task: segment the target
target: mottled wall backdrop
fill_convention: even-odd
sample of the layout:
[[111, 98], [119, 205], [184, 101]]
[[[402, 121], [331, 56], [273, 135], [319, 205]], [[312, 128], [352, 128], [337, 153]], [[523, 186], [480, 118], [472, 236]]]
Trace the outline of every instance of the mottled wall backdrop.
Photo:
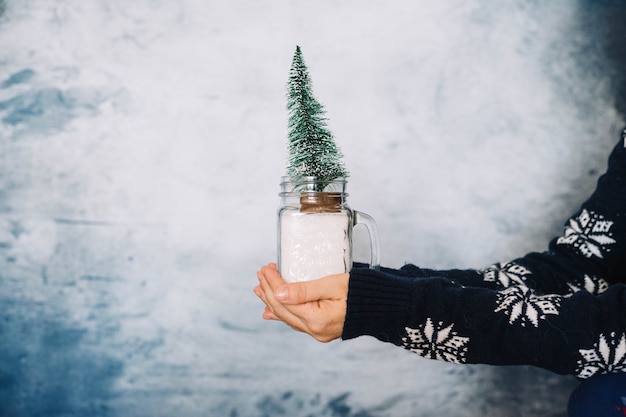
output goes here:
[[323, 103], [350, 173], [350, 205], [375, 216], [381, 233], [383, 265], [397, 267], [408, 261], [429, 267], [481, 267], [544, 248], [593, 188], [622, 126], [626, 109], [624, 8], [621, 1], [518, 1], [448, 0], [435, 2], [300, 0], [133, 0], [0, 0], [0, 415], [13, 417], [268, 416], [561, 416], [575, 379], [525, 367], [458, 366], [431, 361], [367, 338], [322, 345], [281, 325], [261, 321], [262, 306], [252, 293], [259, 265], [274, 260], [278, 184], [286, 159], [285, 85], [295, 44], [302, 46], [318, 99]]

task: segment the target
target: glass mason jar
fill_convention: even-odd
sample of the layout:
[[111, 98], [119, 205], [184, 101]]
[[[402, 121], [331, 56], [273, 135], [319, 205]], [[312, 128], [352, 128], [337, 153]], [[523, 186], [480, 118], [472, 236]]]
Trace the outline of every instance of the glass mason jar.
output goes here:
[[379, 243], [376, 224], [372, 217], [364, 213], [350, 209], [346, 201], [346, 188], [347, 182], [345, 178], [338, 178], [331, 181], [323, 181], [314, 176], [295, 180], [283, 176], [281, 184], [281, 203], [278, 213], [278, 269], [283, 278], [288, 282], [312, 280], [333, 274], [349, 272], [352, 267], [352, 235], [353, 227], [360, 224], [366, 226], [369, 235], [370, 251], [370, 268], [379, 269]]

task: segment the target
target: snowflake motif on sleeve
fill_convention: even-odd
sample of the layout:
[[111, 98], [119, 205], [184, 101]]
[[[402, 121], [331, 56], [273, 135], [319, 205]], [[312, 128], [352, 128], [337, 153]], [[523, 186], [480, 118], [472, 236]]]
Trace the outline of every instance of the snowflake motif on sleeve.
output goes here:
[[443, 360], [448, 362], [457, 363], [464, 363], [466, 360], [467, 344], [470, 338], [459, 336], [453, 329], [453, 323], [444, 328], [443, 321], [435, 324], [429, 317], [425, 324], [420, 326], [416, 329], [406, 327], [407, 336], [402, 339], [404, 348], [422, 356], [431, 359]]
[[626, 335], [622, 333], [618, 340], [616, 333], [612, 332], [608, 338], [601, 334], [597, 343], [595, 343], [592, 349], [580, 349], [579, 352], [582, 357], [578, 362], [576, 373], [579, 378], [587, 378], [597, 374], [609, 373], [626, 372]]
[[601, 215], [588, 211], [585, 208], [576, 219], [570, 219], [568, 224], [565, 229], [564, 236], [557, 239], [557, 244], [571, 246], [584, 256], [588, 258], [595, 256], [599, 258], [603, 258], [603, 253], [610, 251], [609, 245], [616, 243], [610, 231], [613, 222], [605, 219]]
[[573, 283], [568, 282], [567, 286], [568, 285], [572, 293], [584, 290], [594, 295], [599, 295], [603, 293], [608, 289], [609, 285], [607, 281], [601, 278], [598, 278], [594, 276], [585, 275], [583, 279], [582, 285], [577, 285]]
[[489, 267], [482, 270], [483, 278], [485, 282], [497, 282], [500, 286], [505, 288], [514, 285], [525, 285], [525, 279], [532, 273], [527, 268], [514, 262], [510, 262], [502, 266], [502, 263], [497, 263]]
[[520, 285], [507, 288], [498, 292], [497, 300], [498, 306], [494, 311], [495, 313], [503, 311], [509, 318], [509, 323], [512, 324], [519, 322], [524, 328], [527, 323], [531, 323], [534, 327], [538, 327], [539, 321], [545, 319], [547, 314], [558, 315], [560, 305], [561, 297], [557, 295], [536, 295], [529, 287]]

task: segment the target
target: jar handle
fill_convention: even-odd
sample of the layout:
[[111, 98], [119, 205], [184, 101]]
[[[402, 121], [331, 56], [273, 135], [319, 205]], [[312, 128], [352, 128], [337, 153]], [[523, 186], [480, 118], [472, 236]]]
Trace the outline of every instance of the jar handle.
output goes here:
[[370, 269], [378, 270], [380, 267], [380, 249], [378, 233], [376, 223], [374, 219], [369, 215], [365, 213], [354, 210], [354, 226], [361, 224], [365, 226], [368, 231], [370, 242], [370, 253], [371, 257], [369, 265]]

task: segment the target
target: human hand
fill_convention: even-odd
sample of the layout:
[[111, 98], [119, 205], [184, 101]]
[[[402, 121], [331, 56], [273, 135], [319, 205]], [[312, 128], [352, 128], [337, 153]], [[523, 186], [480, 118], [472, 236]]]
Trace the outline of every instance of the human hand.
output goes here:
[[286, 283], [279, 274], [275, 264], [270, 264], [261, 268], [257, 273], [259, 285], [255, 287], [254, 292], [266, 305], [263, 315], [264, 319], [282, 321], [296, 330], [306, 333], [321, 342], [329, 342], [341, 336], [345, 319], [349, 277], [348, 273], [333, 275], [310, 281], [290, 283]]

